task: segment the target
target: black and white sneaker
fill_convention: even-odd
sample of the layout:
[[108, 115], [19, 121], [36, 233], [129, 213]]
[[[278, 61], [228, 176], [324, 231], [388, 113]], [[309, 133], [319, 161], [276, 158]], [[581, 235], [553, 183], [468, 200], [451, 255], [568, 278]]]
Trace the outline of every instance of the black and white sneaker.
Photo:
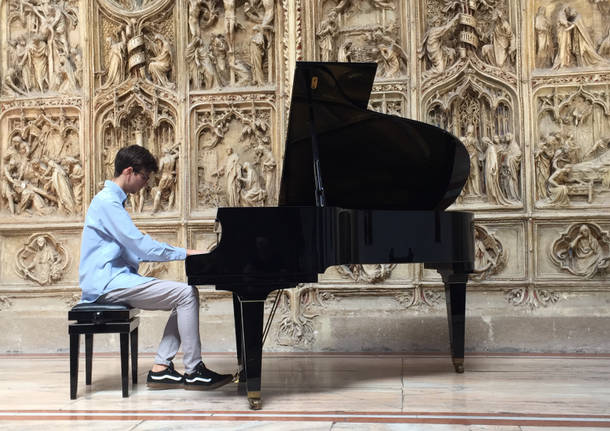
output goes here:
[[151, 389], [165, 389], [180, 388], [184, 383], [184, 376], [179, 373], [175, 371], [173, 363], [170, 360], [170, 363], [166, 369], [162, 371], [157, 372], [149, 371], [147, 378], [147, 387]]
[[233, 377], [231, 374], [219, 374], [206, 368], [203, 362], [200, 362], [192, 374], [185, 373], [184, 378], [184, 388], [188, 390], [211, 390], [224, 385], [232, 381]]

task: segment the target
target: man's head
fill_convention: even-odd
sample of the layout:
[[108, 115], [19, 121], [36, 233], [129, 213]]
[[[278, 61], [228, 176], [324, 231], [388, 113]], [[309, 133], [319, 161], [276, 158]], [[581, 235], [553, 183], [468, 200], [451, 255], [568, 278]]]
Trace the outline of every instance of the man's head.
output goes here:
[[151, 174], [158, 171], [158, 165], [154, 156], [144, 147], [137, 145], [133, 145], [123, 148], [118, 151], [115, 157], [114, 167], [115, 167], [114, 179], [123, 189], [127, 193], [135, 193], [145, 186]]

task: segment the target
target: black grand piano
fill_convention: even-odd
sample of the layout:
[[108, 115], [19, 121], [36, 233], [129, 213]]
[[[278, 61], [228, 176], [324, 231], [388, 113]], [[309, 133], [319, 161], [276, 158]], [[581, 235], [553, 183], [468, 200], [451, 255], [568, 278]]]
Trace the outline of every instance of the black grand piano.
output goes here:
[[222, 230], [221, 239], [216, 249], [208, 254], [191, 256], [186, 259], [186, 274], [190, 285], [215, 285], [217, 290], [233, 291], [238, 362], [240, 369], [240, 383], [245, 380], [250, 408], [260, 410], [264, 305], [266, 297], [274, 290], [294, 287], [299, 283], [318, 282], [318, 275], [333, 265], [419, 262], [439, 272], [445, 285], [451, 352], [455, 370], [463, 373], [465, 296], [468, 275], [473, 269], [473, 229], [471, 213], [445, 210], [458, 196], [469, 174], [469, 156], [461, 142], [451, 134], [428, 124], [368, 110], [367, 106], [376, 70], [376, 63], [332, 63], [298, 62], [295, 71], [278, 207], [240, 208], [219, 208], [217, 214]]

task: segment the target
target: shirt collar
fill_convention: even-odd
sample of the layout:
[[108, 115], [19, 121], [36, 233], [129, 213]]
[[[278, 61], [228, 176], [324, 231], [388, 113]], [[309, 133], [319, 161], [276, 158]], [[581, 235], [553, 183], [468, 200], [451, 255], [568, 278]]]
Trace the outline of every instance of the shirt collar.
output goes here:
[[112, 181], [108, 180], [106, 180], [104, 184], [105, 188], [106, 188], [113, 194], [117, 197], [120, 202], [124, 205], [125, 201], [126, 201], [127, 195], [122, 189], [122, 188]]

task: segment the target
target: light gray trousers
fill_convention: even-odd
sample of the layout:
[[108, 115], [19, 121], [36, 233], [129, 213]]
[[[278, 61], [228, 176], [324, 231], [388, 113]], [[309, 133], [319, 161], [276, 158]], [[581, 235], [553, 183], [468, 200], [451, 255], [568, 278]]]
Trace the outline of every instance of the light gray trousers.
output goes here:
[[156, 364], [168, 365], [177, 353], [181, 343], [184, 354], [184, 365], [187, 373], [193, 373], [196, 366], [201, 360], [201, 345], [199, 329], [199, 293], [196, 287], [180, 282], [160, 280], [155, 280], [130, 288], [117, 289], [103, 295], [95, 301], [100, 304], [119, 303], [146, 310], [157, 310], [172, 311], [167, 323], [155, 359]]

